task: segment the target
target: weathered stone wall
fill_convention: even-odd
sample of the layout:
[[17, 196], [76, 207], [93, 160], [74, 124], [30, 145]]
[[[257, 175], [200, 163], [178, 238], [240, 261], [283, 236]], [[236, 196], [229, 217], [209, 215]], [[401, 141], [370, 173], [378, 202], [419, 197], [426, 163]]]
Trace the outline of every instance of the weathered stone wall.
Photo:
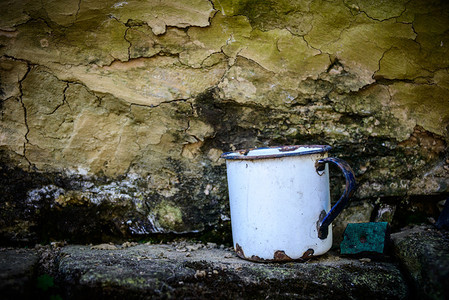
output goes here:
[[360, 184], [355, 198], [363, 202], [363, 211], [373, 215], [374, 199], [382, 207], [384, 199], [393, 199], [393, 204], [410, 196], [445, 195], [449, 192], [449, 163], [447, 151], [449, 114], [449, 6], [442, 1], [407, 0], [397, 1], [346, 0], [332, 1], [294, 1], [214, 0], [150, 1], [58, 0], [26, 1], [0, 0], [0, 96], [1, 101], [0, 142], [2, 169], [1, 235], [15, 242], [49, 238], [100, 239], [136, 234], [202, 231], [229, 219], [224, 161], [218, 158], [222, 152], [240, 148], [284, 144], [328, 144], [333, 146], [332, 154], [345, 159], [353, 166]]

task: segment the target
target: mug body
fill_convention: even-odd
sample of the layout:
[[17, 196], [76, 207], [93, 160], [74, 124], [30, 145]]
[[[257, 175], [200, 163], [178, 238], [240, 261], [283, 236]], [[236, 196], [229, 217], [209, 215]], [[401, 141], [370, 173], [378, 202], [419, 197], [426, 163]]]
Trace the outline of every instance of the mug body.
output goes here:
[[240, 257], [255, 261], [278, 261], [299, 260], [323, 254], [329, 250], [332, 244], [332, 238], [331, 225], [327, 238], [321, 240], [318, 236], [318, 228], [322, 219], [330, 209], [330, 200], [328, 166], [321, 172], [316, 172], [316, 162], [320, 159], [327, 157], [328, 146], [288, 146], [282, 147], [263, 148], [225, 153], [222, 157], [226, 159], [233, 241], [236, 252]]

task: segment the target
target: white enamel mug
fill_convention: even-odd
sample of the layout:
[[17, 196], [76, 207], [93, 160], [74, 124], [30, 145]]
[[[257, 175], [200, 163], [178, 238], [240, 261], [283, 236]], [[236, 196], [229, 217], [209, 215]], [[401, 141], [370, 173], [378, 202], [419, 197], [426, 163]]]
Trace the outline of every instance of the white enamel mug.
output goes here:
[[[331, 248], [332, 242], [332, 228], [331, 223], [345, 206], [355, 189], [355, 178], [352, 170], [346, 162], [340, 159], [327, 157], [331, 146], [313, 145], [287, 146], [252, 149], [223, 153], [222, 158], [226, 159], [233, 242], [236, 253], [242, 258], [259, 262], [304, 260], [314, 256], [323, 254]], [[330, 204], [329, 175], [327, 161], [335, 164], [342, 170], [346, 180], [346, 186], [345, 191], [338, 202], [331, 208]]]

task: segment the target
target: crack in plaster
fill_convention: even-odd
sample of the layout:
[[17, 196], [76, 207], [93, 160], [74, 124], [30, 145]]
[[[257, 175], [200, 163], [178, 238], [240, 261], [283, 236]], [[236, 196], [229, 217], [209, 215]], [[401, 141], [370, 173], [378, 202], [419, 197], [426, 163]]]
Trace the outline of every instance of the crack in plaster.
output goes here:
[[128, 50], [127, 48], [128, 52], [128, 62], [131, 58], [131, 49], [132, 45], [131, 41], [127, 39], [128, 32], [131, 28], [132, 27], [128, 27], [125, 23], [125, 27], [126, 25], [127, 27], [126, 31], [125, 29], [124, 40], [129, 43]]
[[66, 82], [66, 85], [63, 91], [63, 97], [62, 102], [55, 107], [54, 110], [49, 113], [45, 114], [47, 115], [51, 115], [55, 113], [59, 108], [66, 104], [69, 108], [71, 111], [71, 108], [68, 102], [67, 101], [66, 96], [66, 92], [69, 87], [69, 83], [65, 81], [63, 82]]
[[[346, 1], [343, 0], [343, 4], [349, 9], [350, 13], [354, 16], [356, 16], [358, 14], [362, 13], [368, 18], [374, 21], [382, 22], [390, 20], [399, 18], [406, 12], [407, 8], [407, 5], [413, 0], [410, 0], [404, 4], [404, 9], [398, 14], [400, 15], [390, 17], [382, 20], [371, 16], [365, 11], [360, 9], [360, 6], [358, 1], [356, 7], [354, 4], [350, 6], [349, 5]], [[354, 9], [358, 13], [355, 15], [353, 13]]]
[[[350, 29], [356, 20], [354, 18], [352, 19], [351, 19], [348, 25], [341, 30], [338, 36], [339, 37], [334, 40], [332, 40], [327, 43], [322, 45], [322, 46], [326, 47], [330, 45], [335, 43], [341, 39], [343, 33]], [[306, 37], [310, 35], [308, 33], [301, 37], [303, 38], [307, 45], [309, 47], [313, 49], [317, 50], [321, 52], [322, 51], [320, 48], [312, 46], [310, 42], [308, 41], [307, 41]], [[313, 24], [309, 32], [313, 30]], [[325, 53], [330, 55], [330, 54], [325, 52]]]
[[378, 73], [380, 71], [381, 67], [381, 62], [383, 59], [386, 53], [392, 50], [395, 47], [391, 47], [383, 52], [381, 57], [378, 62], [378, 69], [375, 71], [374, 72], [371, 78], [376, 81], [375, 76], [376, 78], [376, 73]]
[[[213, 2], [212, 0], [208, 0], [208, 1], [211, 5], [213, 12], [213, 14], [212, 12], [208, 19], [208, 25], [204, 26], [199, 26], [204, 28], [210, 26], [211, 24], [212, 19], [214, 18], [218, 11], [215, 7]], [[188, 25], [187, 27], [189, 27]]]
[[180, 99], [175, 99], [163, 101], [157, 104], [150, 104], [150, 105], [135, 103], [130, 103], [129, 107], [131, 111], [131, 108], [133, 106], [150, 108], [155, 108], [165, 104], [168, 104], [180, 102], [187, 102], [191, 100], [193, 98], [178, 98]]
[[79, 0], [78, 4], [78, 8], [75, 15], [75, 19], [74, 23], [77, 21], [81, 7], [81, 4], [82, 0]]
[[28, 163], [30, 168], [31, 167], [31, 163], [28, 159], [26, 155], [26, 147], [29, 142], [28, 135], [30, 131], [30, 129], [28, 125], [27, 113], [27, 109], [24, 102], [23, 101], [23, 82], [26, 78], [30, 72], [32, 67], [28, 64], [27, 65], [27, 69], [23, 77], [18, 81], [19, 89], [19, 93], [18, 98], [21, 104], [23, 110], [24, 116], [24, 123], [26, 128], [26, 132], [24, 136], [25, 140], [23, 147], [23, 151], [22, 155]]
[[407, 6], [413, 1], [411, 0], [407, 1], [404, 5], [404, 9], [398, 17], [398, 18], [402, 17], [402, 16], [407, 10]]
[[69, 86], [69, 82], [66, 82], [66, 86], [63, 91], [63, 104], [67, 104], [68, 107], [71, 112], [72, 110], [72, 109], [69, 102], [68, 103], [67, 98], [66, 91], [68, 90]]
[[[219, 10], [223, 16], [226, 16], [224, 9], [220, 1], [221, 0], [217, 0], [217, 1], [220, 6], [221, 10]], [[215, 7], [214, 2], [213, 4], [212, 0], [209, 0], [212, 4], [213, 9], [216, 10], [217, 10]]]
[[378, 19], [369, 15], [368, 14], [368, 13], [362, 10], [359, 10], [359, 13], [361, 13], [365, 15], [368, 19], [378, 22], [383, 22], [388, 21], [390, 20], [399, 18], [403, 13], [404, 11], [405, 13], [405, 9], [403, 12], [402, 11], [400, 15], [387, 18], [382, 20], [380, 19]]
[[[393, 46], [388, 49], [384, 51], [381, 57], [378, 62], [378, 69], [373, 73], [372, 78], [375, 82], [379, 82], [391, 84], [391, 83], [398, 82], [411, 83], [415, 85], [433, 85], [438, 86], [442, 88], [445, 88], [443, 87], [442, 87], [436, 83], [428, 83], [416, 82], [417, 79], [421, 79], [430, 80], [432, 79], [436, 72], [440, 70], [449, 70], [446, 68], [440, 68], [433, 70], [427, 69], [417, 62], [415, 62], [421, 69], [433, 75], [433, 76], [417, 76], [411, 79], [389, 79], [381, 78], [383, 79], [376, 78], [378, 79], [375, 78], [377, 73], [381, 70], [381, 63], [384, 58], [385, 55], [390, 51], [398, 48]], [[371, 84], [367, 85], [370, 86]]]
[[[131, 41], [127, 39], [128, 30], [132, 27], [125, 24], [113, 16], [109, 16], [118, 22], [126, 26], [127, 28], [125, 32], [124, 39], [129, 43], [128, 50], [128, 60], [130, 60], [130, 49], [132, 45]], [[321, 49], [314, 47], [308, 42], [306, 38], [307, 34], [303, 35], [298, 35], [293, 33], [287, 28], [292, 36], [301, 36], [309, 48], [319, 51], [321, 55], [323, 53]], [[253, 62], [266, 71], [273, 72], [265, 68], [256, 61], [247, 57], [238, 54], [245, 49], [241, 48], [235, 56], [234, 61], [239, 56], [240, 56]], [[389, 48], [383, 52], [382, 56], [379, 60], [378, 65], [378, 69], [373, 73], [372, 78], [374, 79], [375, 75], [380, 71], [380, 65], [382, 60], [387, 52], [393, 48]], [[339, 40], [344, 32], [348, 30], [352, 26], [354, 21], [351, 20], [350, 24], [340, 32], [339, 37], [334, 42]], [[372, 17], [368, 15], [365, 11], [359, 11], [366, 15], [370, 19], [381, 22], [387, 20], [398, 17], [392, 17], [384, 20], [380, 20]], [[167, 101], [161, 102], [160, 104], [173, 102], [180, 101], [185, 101], [189, 99], [174, 99]], [[36, 20], [40, 20], [44, 22], [49, 28], [51, 28], [49, 24], [45, 19], [41, 18], [27, 20], [27, 22]], [[219, 83], [222, 82], [228, 72], [229, 72], [230, 68], [229, 66], [220, 80]], [[220, 52], [213, 52], [206, 57], [201, 63], [203, 66], [204, 61], [211, 57], [212, 55]], [[76, 14], [78, 15], [80, 8], [82, 0], [78, 1], [78, 9]], [[406, 6], [410, 1], [404, 6], [404, 9], [399, 16], [403, 14], [407, 10]], [[122, 61], [118, 59], [114, 59], [114, 61], [109, 64], [109, 66], [117, 61]], [[178, 58], [179, 61], [179, 54], [173, 54], [171, 55]], [[418, 36], [411, 22], [413, 32]], [[276, 47], [279, 52], [278, 41], [276, 41]], [[152, 105], [147, 107], [156, 107], [160, 105]], [[214, 9], [215, 8], [212, 2], [213, 1], [209, 1]], [[65, 96], [65, 92], [68, 87], [68, 84], [64, 91], [64, 98]], [[225, 54], [226, 57], [231, 58], [228, 56], [221, 50], [221, 53]], [[188, 64], [182, 63], [185, 65], [194, 68]], [[210, 17], [210, 18], [214, 18], [215, 14]], [[55, 109], [56, 111], [62, 104]], [[329, 58], [331, 58], [329, 53], [325, 53], [329, 55]], [[66, 66], [68, 64], [60, 64]], [[100, 105], [101, 103], [101, 99], [99, 99]], [[401, 81], [408, 81], [404, 80], [398, 80]], [[87, 88], [83, 83], [82, 85]], [[137, 105], [136, 103], [131, 105]], [[146, 106], [145, 104], [140, 106]], [[224, 45], [220, 48], [222, 49]], [[157, 55], [162, 55], [158, 53]], [[95, 95], [97, 98], [99, 97]]]

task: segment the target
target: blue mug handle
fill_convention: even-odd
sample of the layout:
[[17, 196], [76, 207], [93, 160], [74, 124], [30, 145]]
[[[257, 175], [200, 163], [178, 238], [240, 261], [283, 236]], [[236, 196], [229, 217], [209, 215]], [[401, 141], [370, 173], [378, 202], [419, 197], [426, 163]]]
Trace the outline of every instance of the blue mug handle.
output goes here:
[[324, 158], [316, 161], [316, 170], [318, 173], [324, 171], [326, 162], [333, 163], [339, 167], [342, 171], [344, 175], [346, 182], [345, 189], [343, 194], [337, 202], [331, 209], [324, 217], [319, 224], [318, 235], [319, 239], [325, 239], [328, 235], [328, 227], [332, 222], [345, 207], [349, 200], [355, 192], [356, 188], [356, 182], [354, 173], [352, 169], [347, 162], [341, 159], [335, 158]]

